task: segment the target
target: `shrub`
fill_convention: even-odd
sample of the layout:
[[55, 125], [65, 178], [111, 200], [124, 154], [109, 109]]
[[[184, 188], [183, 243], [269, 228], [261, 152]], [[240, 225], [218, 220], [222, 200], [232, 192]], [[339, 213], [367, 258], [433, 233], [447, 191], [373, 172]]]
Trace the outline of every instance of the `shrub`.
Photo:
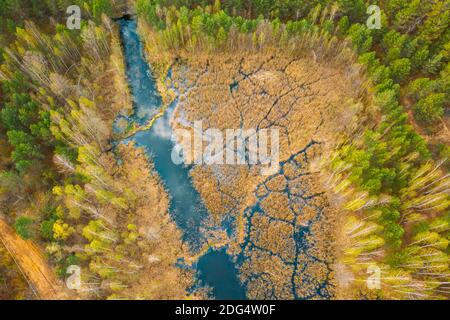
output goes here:
[[21, 238], [26, 239], [30, 239], [33, 235], [32, 229], [33, 221], [30, 217], [21, 216], [16, 219], [14, 226], [14, 228], [16, 232]]
[[427, 98], [420, 99], [417, 103], [413, 108], [415, 118], [420, 121], [426, 124], [431, 124], [437, 121], [443, 116], [444, 112], [443, 106], [445, 99], [445, 94], [441, 93], [433, 94], [426, 97]]

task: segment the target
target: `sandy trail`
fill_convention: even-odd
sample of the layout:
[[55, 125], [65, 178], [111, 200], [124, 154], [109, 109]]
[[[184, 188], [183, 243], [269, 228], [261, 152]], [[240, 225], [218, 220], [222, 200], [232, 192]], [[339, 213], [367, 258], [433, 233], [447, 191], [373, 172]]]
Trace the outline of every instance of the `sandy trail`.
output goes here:
[[49, 266], [42, 252], [35, 243], [29, 240], [24, 240], [18, 236], [10, 226], [8, 226], [4, 220], [0, 219], [0, 239], [11, 255], [33, 289], [33, 290], [39, 299], [48, 300], [55, 300], [63, 298], [66, 294], [61, 282], [56, 277], [53, 271]]

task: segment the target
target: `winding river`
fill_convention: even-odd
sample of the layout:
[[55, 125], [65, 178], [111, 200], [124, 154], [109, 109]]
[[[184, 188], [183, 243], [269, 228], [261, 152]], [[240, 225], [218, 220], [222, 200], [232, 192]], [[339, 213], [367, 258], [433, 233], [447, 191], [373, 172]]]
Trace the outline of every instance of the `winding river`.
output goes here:
[[[169, 211], [178, 226], [183, 232], [183, 240], [188, 243], [194, 252], [199, 250], [205, 243], [205, 239], [201, 231], [202, 224], [208, 213], [197, 190], [193, 186], [189, 173], [190, 167], [174, 164], [171, 159], [171, 153], [174, 145], [171, 139], [171, 127], [169, 122], [177, 101], [175, 100], [166, 110], [164, 115], [156, 120], [151, 128], [144, 131], [140, 131], [128, 139], [134, 141], [136, 145], [144, 148], [151, 159], [171, 199]], [[132, 19], [123, 18], [118, 21], [126, 66], [126, 73], [129, 85], [134, 101], [134, 114], [130, 117], [120, 117], [142, 126], [161, 110], [162, 102], [151, 70], [145, 58], [143, 47], [137, 32], [137, 22]], [[216, 299], [246, 299], [245, 290], [238, 279], [237, 271], [233, 262], [224, 249], [220, 250], [210, 250], [200, 258], [194, 266], [197, 270], [197, 286], [207, 285], [212, 288], [212, 293]]]

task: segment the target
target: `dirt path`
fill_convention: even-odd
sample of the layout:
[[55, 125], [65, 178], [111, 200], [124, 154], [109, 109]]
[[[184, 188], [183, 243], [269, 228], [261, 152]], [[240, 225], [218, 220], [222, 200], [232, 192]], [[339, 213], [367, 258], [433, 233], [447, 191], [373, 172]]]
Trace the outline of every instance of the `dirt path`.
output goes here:
[[33, 289], [39, 299], [48, 300], [54, 300], [63, 298], [66, 294], [62, 284], [56, 277], [53, 271], [48, 265], [44, 256], [40, 249], [32, 241], [24, 240], [17, 235], [12, 228], [7, 225], [1, 218], [0, 221], [0, 240], [7, 249]]

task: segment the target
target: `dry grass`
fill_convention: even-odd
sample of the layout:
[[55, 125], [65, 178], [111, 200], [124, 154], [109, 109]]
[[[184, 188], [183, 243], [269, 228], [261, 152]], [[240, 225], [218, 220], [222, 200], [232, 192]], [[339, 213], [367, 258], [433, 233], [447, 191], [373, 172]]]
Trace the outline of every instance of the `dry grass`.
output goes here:
[[[347, 67], [337, 68], [305, 58], [293, 58], [273, 48], [261, 53], [243, 53], [212, 55], [199, 52], [194, 56], [180, 56], [183, 63], [174, 65], [172, 81], [181, 94], [173, 125], [191, 130], [193, 122], [203, 120], [203, 131], [209, 128], [228, 129], [270, 129], [277, 128], [280, 132], [280, 161], [285, 162], [281, 173], [269, 178], [261, 175], [257, 167], [220, 165], [208, 166], [196, 166], [192, 172], [194, 182], [210, 212], [219, 220], [228, 213], [236, 217], [236, 234], [230, 241], [229, 253], [245, 257], [240, 267], [241, 280], [247, 285], [249, 298], [319, 298], [334, 295], [328, 284], [335, 283], [331, 267], [335, 259], [333, 249], [335, 211], [330, 207], [321, 187], [317, 182], [319, 173], [311, 171], [309, 164], [333, 149], [339, 135], [354, 129], [356, 125], [353, 121], [363, 105], [358, 103], [363, 93], [355, 85], [355, 75], [350, 72]], [[258, 203], [260, 209], [251, 216], [247, 211]], [[299, 234], [306, 225], [310, 233]], [[303, 150], [312, 141], [321, 142]]]

